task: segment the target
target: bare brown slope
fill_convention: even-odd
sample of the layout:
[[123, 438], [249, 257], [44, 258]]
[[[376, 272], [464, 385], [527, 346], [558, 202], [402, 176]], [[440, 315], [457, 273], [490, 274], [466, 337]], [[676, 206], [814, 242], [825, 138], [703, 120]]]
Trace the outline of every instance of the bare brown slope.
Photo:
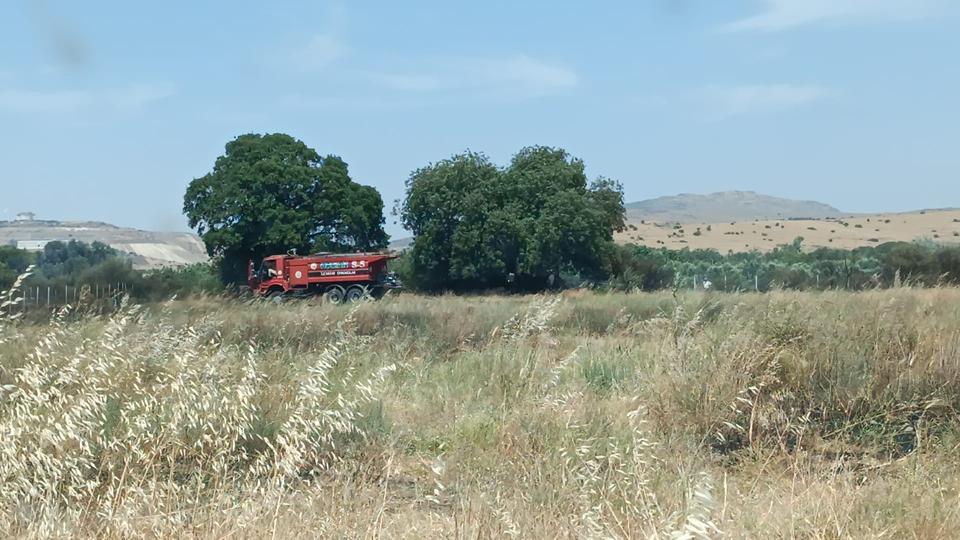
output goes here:
[[177, 266], [206, 261], [208, 258], [202, 241], [193, 233], [154, 232], [120, 227], [100, 222], [78, 222], [38, 221], [0, 221], [0, 244], [15, 244], [19, 241], [63, 241], [76, 240], [88, 243], [98, 241], [109, 245], [117, 250], [132, 255], [135, 267], [144, 269], [165, 266]]
[[686, 223], [682, 224], [654, 222], [647, 220], [630, 219], [627, 230], [616, 235], [617, 242], [675, 249], [713, 249], [719, 252], [768, 251], [779, 245], [791, 243], [796, 237], [804, 237], [803, 245], [808, 248], [827, 247], [850, 249], [893, 241], [910, 241], [925, 239], [943, 243], [960, 243], [960, 210], [940, 210], [906, 213], [882, 214], [814, 220], [758, 220]]

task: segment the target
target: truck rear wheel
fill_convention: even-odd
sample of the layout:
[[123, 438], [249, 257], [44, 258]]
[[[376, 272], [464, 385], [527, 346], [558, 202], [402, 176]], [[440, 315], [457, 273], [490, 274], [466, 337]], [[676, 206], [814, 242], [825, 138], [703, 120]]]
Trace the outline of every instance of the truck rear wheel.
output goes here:
[[354, 285], [349, 288], [346, 293], [346, 301], [352, 303], [360, 301], [365, 298], [367, 293], [365, 288], [359, 285]]
[[335, 285], [329, 288], [324, 292], [323, 296], [329, 303], [334, 304], [339, 304], [343, 302], [345, 296], [345, 292], [343, 288]]

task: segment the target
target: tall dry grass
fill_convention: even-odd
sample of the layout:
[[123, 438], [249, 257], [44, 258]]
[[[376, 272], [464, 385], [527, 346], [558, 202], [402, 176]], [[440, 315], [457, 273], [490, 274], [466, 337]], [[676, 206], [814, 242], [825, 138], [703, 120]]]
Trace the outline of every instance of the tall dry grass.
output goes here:
[[148, 307], [126, 306], [109, 317], [64, 310], [42, 325], [2, 316], [0, 335], [0, 534], [21, 537], [552, 537], [618, 538], [797, 537], [808, 538], [953, 537], [960, 528], [960, 469], [957, 411], [960, 403], [960, 290], [897, 290], [862, 293], [774, 293], [766, 295], [575, 294], [532, 297], [399, 297], [351, 308], [304, 303], [279, 306], [205, 298]]

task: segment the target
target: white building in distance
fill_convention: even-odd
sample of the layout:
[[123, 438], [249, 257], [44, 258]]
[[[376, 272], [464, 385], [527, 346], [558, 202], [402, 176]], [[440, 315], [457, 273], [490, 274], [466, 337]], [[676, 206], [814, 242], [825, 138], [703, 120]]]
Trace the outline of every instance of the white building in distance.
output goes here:
[[46, 245], [51, 240], [18, 240], [15, 246], [19, 249], [30, 251], [42, 251]]
[[35, 221], [35, 213], [31, 212], [21, 212], [16, 215], [14, 221], [20, 222], [27, 221]]

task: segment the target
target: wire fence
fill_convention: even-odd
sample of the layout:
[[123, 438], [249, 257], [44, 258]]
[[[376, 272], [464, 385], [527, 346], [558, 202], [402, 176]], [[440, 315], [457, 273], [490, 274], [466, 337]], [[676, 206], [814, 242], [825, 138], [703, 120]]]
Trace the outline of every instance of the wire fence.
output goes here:
[[115, 283], [93, 283], [73, 285], [53, 286], [35, 286], [28, 285], [15, 292], [13, 299], [20, 299], [17, 307], [22, 311], [41, 308], [55, 308], [70, 304], [75, 305], [86, 303], [97, 303], [104, 302], [119, 305], [121, 298], [130, 291], [124, 281]]

